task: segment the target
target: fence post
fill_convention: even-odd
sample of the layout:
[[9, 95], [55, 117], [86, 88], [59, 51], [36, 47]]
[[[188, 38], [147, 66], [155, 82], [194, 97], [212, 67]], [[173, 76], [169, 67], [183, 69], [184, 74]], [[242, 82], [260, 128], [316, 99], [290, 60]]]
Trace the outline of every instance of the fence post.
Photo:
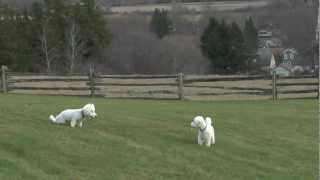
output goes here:
[[275, 74], [275, 99], [278, 100], [278, 92], [277, 83], [277, 79], [278, 77], [276, 73]]
[[177, 78], [178, 84], [178, 94], [179, 100], [184, 100], [184, 84], [183, 79], [184, 81], [184, 77], [183, 73], [179, 73], [178, 76], [178, 80]]
[[1, 74], [2, 80], [2, 92], [6, 93], [7, 91], [8, 93], [7, 84], [7, 80], [6, 73], [7, 67], [3, 65], [1, 67], [2, 76]]
[[272, 74], [272, 97], [273, 101], [274, 101], [278, 100], [277, 87], [277, 76], [275, 71], [273, 71]]
[[90, 64], [89, 69], [89, 80], [90, 92], [90, 96], [94, 96], [95, 94], [95, 81], [94, 68], [92, 64]]
[[272, 75], [272, 100], [275, 101], [275, 73], [273, 70]]

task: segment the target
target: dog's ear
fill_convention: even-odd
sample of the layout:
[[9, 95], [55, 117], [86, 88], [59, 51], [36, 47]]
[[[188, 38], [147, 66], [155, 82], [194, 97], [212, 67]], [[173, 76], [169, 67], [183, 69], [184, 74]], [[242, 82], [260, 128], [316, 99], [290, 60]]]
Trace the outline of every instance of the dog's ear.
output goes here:
[[87, 109], [90, 105], [91, 104], [87, 104], [83, 106], [83, 109]]
[[206, 123], [208, 124], [212, 124], [212, 119], [210, 117], [206, 117], [205, 120]]
[[202, 116], [196, 116], [194, 119], [194, 121], [201, 122], [199, 121], [204, 121], [204, 117]]

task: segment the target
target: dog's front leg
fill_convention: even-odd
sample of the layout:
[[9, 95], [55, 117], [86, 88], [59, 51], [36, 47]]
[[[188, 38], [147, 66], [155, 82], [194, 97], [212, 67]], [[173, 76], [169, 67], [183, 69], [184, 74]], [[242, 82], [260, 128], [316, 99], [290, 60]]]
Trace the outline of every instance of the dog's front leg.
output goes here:
[[79, 123], [79, 127], [82, 127], [83, 125], [83, 121], [80, 121]]
[[76, 125], [76, 120], [74, 119], [72, 119], [70, 123], [70, 125], [73, 129]]
[[211, 138], [211, 143], [214, 144], [215, 144], [215, 138], [214, 134]]
[[207, 147], [210, 147], [211, 145], [211, 138], [207, 139], [206, 143], [205, 143]]
[[204, 144], [203, 143], [200, 133], [198, 135], [198, 144], [200, 145]]

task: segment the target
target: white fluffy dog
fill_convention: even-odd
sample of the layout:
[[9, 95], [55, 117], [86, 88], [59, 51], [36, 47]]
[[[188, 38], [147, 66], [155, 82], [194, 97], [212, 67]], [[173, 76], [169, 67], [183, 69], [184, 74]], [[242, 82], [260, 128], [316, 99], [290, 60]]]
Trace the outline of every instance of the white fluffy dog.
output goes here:
[[83, 108], [77, 109], [67, 109], [61, 112], [60, 114], [55, 117], [52, 115], [51, 114], [49, 118], [53, 123], [60, 124], [64, 124], [68, 122], [70, 122], [70, 126], [73, 127], [77, 126], [77, 122], [80, 128], [81, 127], [83, 126], [83, 119], [84, 121], [85, 117], [89, 117], [93, 118], [97, 116], [96, 111], [95, 113], [95, 108], [94, 104], [86, 104]]
[[205, 144], [205, 145], [209, 147], [212, 145], [210, 144], [215, 144], [215, 137], [214, 128], [212, 125], [212, 121], [210, 117], [206, 117], [205, 120], [203, 116], [196, 116], [191, 123], [191, 127], [195, 128], [199, 128], [198, 135], [198, 144], [201, 145]]

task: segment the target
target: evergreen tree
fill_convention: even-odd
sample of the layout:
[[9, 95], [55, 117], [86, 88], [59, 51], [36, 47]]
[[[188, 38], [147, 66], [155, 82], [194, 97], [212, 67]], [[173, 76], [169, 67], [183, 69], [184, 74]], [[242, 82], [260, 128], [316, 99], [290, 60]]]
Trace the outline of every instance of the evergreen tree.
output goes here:
[[160, 21], [160, 11], [157, 7], [154, 12], [151, 20], [150, 27], [151, 32], [156, 33], [159, 28], [158, 25], [159, 27]]
[[208, 25], [201, 36], [201, 49], [204, 55], [210, 58], [214, 58], [216, 59], [219, 55], [217, 51], [218, 49], [218, 43], [217, 43], [220, 39], [219, 34], [218, 36], [219, 25], [218, 21], [213, 17], [209, 19], [209, 23]]
[[15, 48], [16, 44], [15, 39], [16, 39], [15, 34], [15, 30], [16, 30], [14, 22], [13, 23], [12, 18], [15, 14], [15, 12], [8, 6], [1, 3], [0, 4], [1, 5], [0, 12], [0, 58], [0, 63], [3, 65], [12, 66], [15, 62]]
[[257, 64], [252, 60], [256, 58], [256, 56], [258, 45], [258, 32], [251, 17], [249, 17], [245, 22], [245, 26], [243, 32], [245, 43], [246, 44], [245, 49], [247, 57], [247, 72], [249, 72], [249, 69], [253, 68], [257, 68], [258, 64]]
[[11, 67], [17, 71], [30, 72], [32, 72], [39, 71], [39, 67], [35, 66], [36, 63], [37, 65], [38, 59], [38, 55], [37, 57], [38, 50], [36, 47], [37, 41], [36, 37], [34, 35], [34, 30], [32, 26], [32, 21], [30, 18], [29, 13], [27, 9], [23, 9], [25, 10], [21, 14], [19, 13], [17, 14], [17, 18], [15, 22], [16, 24], [16, 28], [15, 32], [16, 36], [15, 43], [16, 41], [16, 55], [15, 59], [16, 59], [15, 65]]
[[232, 23], [231, 25], [227, 25], [223, 19], [220, 23], [214, 17], [210, 18], [208, 26], [205, 29], [201, 37], [201, 49], [204, 55], [210, 59], [212, 64], [212, 68], [215, 73], [234, 73], [242, 70], [244, 66], [245, 62], [244, 49], [244, 39], [242, 33], [240, 29], [236, 23]]
[[151, 32], [154, 32], [160, 39], [167, 35], [169, 35], [171, 30], [172, 30], [172, 22], [169, 17], [167, 11], [163, 10], [155, 9], [154, 13], [151, 20], [150, 26]]
[[107, 27], [107, 23], [103, 13], [101, 9], [97, 6], [95, 0], [81, 0], [82, 7], [81, 5], [80, 22], [80, 31], [82, 40], [84, 44], [84, 48], [83, 55], [86, 60], [90, 59], [96, 61], [96, 59], [102, 59], [100, 58], [95, 58], [102, 55], [104, 50], [111, 42], [112, 36]]
[[254, 53], [257, 51], [258, 45], [258, 33], [253, 21], [251, 17], [249, 17], [245, 22], [245, 26], [243, 32], [244, 37], [247, 49], [249, 52]]
[[246, 67], [247, 54], [245, 50], [246, 48], [246, 46], [242, 31], [236, 23], [232, 23], [230, 28], [230, 32], [229, 36], [230, 38], [229, 57], [230, 65], [229, 65], [231, 72], [238, 72], [244, 70]]

